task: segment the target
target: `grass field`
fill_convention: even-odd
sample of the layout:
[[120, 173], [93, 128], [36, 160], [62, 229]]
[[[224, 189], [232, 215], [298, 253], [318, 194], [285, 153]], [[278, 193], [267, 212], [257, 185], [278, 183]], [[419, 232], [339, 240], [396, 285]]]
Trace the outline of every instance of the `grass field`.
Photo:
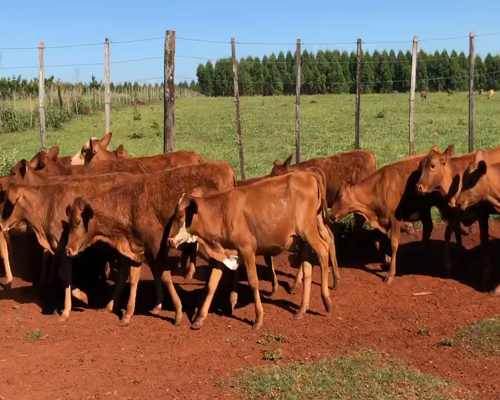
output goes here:
[[[242, 125], [247, 176], [252, 177], [268, 173], [274, 160], [278, 158], [282, 160], [294, 152], [295, 134], [295, 98], [280, 95], [280, 97], [246, 97], [241, 99]], [[234, 104], [232, 98], [177, 98], [176, 111], [177, 148], [196, 151], [209, 158], [228, 160], [238, 171], [238, 159]], [[319, 96], [303, 96], [301, 107], [301, 153], [303, 159], [326, 155], [353, 149], [354, 143], [354, 113], [355, 97], [351, 95], [323, 95]], [[405, 157], [408, 152], [408, 94], [395, 94], [383, 95], [362, 95], [361, 147], [374, 152], [380, 166]], [[467, 93], [456, 93], [452, 96], [439, 93], [431, 93], [426, 101], [417, 98], [415, 108], [415, 146], [417, 152], [426, 152], [434, 143], [443, 148], [451, 143], [455, 143], [457, 153], [467, 152], [468, 112]], [[112, 109], [113, 148], [122, 143], [135, 156], [162, 152], [163, 108], [161, 101], [150, 105], [138, 106], [141, 120], [134, 120], [134, 107]], [[75, 117], [59, 131], [47, 132], [47, 146], [60, 145], [62, 155], [74, 154], [90, 136], [101, 136], [104, 132], [104, 113], [98, 111], [91, 117]], [[500, 145], [500, 99], [488, 100], [485, 95], [476, 96], [475, 148], [486, 148]], [[30, 158], [39, 148], [39, 129], [34, 129], [26, 132], [0, 134], [0, 157], [10, 155], [16, 150], [16, 158]]]

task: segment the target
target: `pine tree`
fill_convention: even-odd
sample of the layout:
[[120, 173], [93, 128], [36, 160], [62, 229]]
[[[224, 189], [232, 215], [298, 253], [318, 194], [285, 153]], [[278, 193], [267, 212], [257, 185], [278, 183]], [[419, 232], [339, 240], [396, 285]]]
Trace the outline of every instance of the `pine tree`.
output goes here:
[[205, 68], [203, 64], [199, 64], [196, 75], [201, 88], [203, 94], [207, 96], [210, 96], [210, 94], [208, 94], [206, 90], [205, 79]]
[[428, 73], [427, 69], [428, 65], [427, 59], [427, 55], [424, 50], [420, 50], [418, 57], [417, 66], [417, 86], [418, 90], [423, 91], [423, 90], [428, 91], [429, 89]]
[[372, 61], [372, 57], [370, 56], [369, 51], [365, 52], [363, 57], [362, 74], [362, 93], [373, 93], [375, 89], [375, 77], [374, 64], [370, 61]]
[[262, 64], [259, 58], [255, 57], [253, 60], [251, 71], [252, 78], [254, 86], [254, 90], [253, 92], [257, 95], [264, 95], [263, 90], [264, 75], [263, 70]]
[[283, 84], [285, 81], [286, 83], [285, 77], [287, 70], [287, 65], [285, 57], [283, 51], [280, 51], [277, 58], [276, 63], [277, 68], [280, 75], [280, 79], [282, 84], [283, 89], [282, 91], [284, 94], [285, 88]]
[[442, 84], [441, 89], [444, 90], [451, 88], [451, 81], [450, 77], [451, 73], [450, 68], [450, 61], [449, 56], [446, 50], [443, 50], [440, 57], [439, 72], [439, 77], [441, 77], [440, 81]]
[[277, 64], [277, 60], [275, 55], [276, 54], [272, 53], [268, 61], [268, 69], [270, 88], [270, 95], [279, 95], [283, 94], [283, 84], [281, 75]]
[[380, 65], [379, 74], [380, 81], [379, 84], [379, 93], [392, 93], [393, 87], [391, 66], [389, 62], [389, 57], [385, 49], [380, 58], [379, 67]]
[[245, 59], [241, 58], [238, 64], [238, 71], [239, 91], [241, 96], [248, 95], [254, 95], [253, 89], [254, 90], [253, 84], [252, 77], [250, 73], [250, 64], [247, 64]]
[[262, 64], [263, 84], [263, 96], [267, 96], [271, 95], [271, 84], [270, 82], [271, 78], [269, 70], [270, 65], [268, 59], [266, 55], [264, 55], [262, 59]]
[[295, 58], [289, 50], [286, 55], [286, 74], [284, 78], [284, 90], [285, 94], [295, 94], [295, 83], [296, 79], [294, 71], [295, 65]]
[[349, 93], [353, 90], [356, 88], [353, 89], [353, 81], [351, 77], [350, 68], [350, 60], [349, 55], [347, 51], [343, 51], [341, 57], [341, 65], [343, 73], [346, 83], [346, 89], [345, 93]]
[[339, 63], [340, 59], [337, 54], [333, 53], [332, 56], [332, 62], [330, 70], [326, 78], [326, 87], [329, 93], [343, 93], [347, 92], [348, 88], [344, 75], [341, 64]]
[[480, 56], [476, 56], [475, 59], [475, 90], [486, 90], [486, 76], [484, 76], [485, 70], [485, 68], [482, 60]]

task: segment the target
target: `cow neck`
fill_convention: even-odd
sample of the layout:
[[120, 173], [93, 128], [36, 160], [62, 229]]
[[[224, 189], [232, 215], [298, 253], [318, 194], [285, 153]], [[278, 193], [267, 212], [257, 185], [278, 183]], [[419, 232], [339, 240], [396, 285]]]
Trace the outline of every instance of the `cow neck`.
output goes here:
[[442, 180], [441, 189], [441, 193], [445, 199], [449, 201], [451, 198], [456, 197], [460, 193], [461, 187], [462, 176], [465, 171], [473, 159], [473, 154], [471, 153], [458, 157], [451, 157], [444, 167], [444, 175]]
[[213, 218], [214, 215], [220, 215], [222, 209], [220, 206], [220, 195], [217, 194], [212, 196], [203, 198], [196, 199], [197, 201], [198, 211], [193, 217], [189, 231], [193, 235], [201, 237], [207, 244], [212, 245], [215, 241], [220, 240], [222, 232], [221, 223], [222, 225], [222, 218]]
[[489, 202], [493, 205], [496, 211], [500, 213], [500, 163], [488, 166], [489, 170], [484, 178], [488, 179], [488, 186], [490, 190], [486, 197]]
[[365, 179], [359, 182], [352, 187], [353, 193], [357, 201], [358, 205], [356, 211], [351, 211], [363, 215], [368, 222], [376, 220], [376, 214], [373, 210], [378, 208], [375, 203], [377, 199], [367, 189], [368, 188], [372, 187], [370, 176]]
[[24, 218], [25, 222], [33, 229], [41, 246], [50, 251], [55, 251], [50, 244], [49, 238], [47, 234], [50, 230], [49, 212], [50, 205], [54, 203], [49, 199], [51, 198], [42, 185], [35, 187], [25, 187], [23, 197], [28, 206], [23, 208], [25, 209]]

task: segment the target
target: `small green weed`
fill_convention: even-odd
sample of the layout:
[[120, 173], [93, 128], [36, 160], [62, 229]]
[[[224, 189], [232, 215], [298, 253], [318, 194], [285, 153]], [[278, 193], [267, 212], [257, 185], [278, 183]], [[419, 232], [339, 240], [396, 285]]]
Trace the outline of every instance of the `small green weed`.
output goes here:
[[41, 340], [43, 339], [43, 335], [42, 331], [38, 330], [33, 330], [26, 334], [25, 338], [28, 340]]
[[279, 335], [267, 334], [267, 333], [263, 335], [261, 339], [257, 340], [257, 343], [263, 345], [267, 345], [276, 342], [283, 343], [287, 343], [290, 341], [285, 336]]
[[454, 340], [453, 338], [442, 338], [438, 343], [439, 346], [444, 347], [449, 347], [453, 346]]
[[263, 358], [264, 360], [269, 361], [277, 361], [285, 359], [280, 348], [275, 350], [269, 350], [264, 353]]

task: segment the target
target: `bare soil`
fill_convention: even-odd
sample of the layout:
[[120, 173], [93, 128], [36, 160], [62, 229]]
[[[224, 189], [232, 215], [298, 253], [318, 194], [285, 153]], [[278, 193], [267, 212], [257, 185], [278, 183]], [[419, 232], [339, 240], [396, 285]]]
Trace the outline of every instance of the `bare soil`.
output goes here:
[[[420, 243], [421, 231], [403, 235], [398, 261], [398, 276], [391, 286], [381, 282], [385, 272], [380, 263], [382, 259], [372, 246], [372, 232], [364, 231], [354, 252], [348, 252], [349, 238], [338, 239], [341, 273], [340, 289], [332, 293], [333, 311], [326, 315], [320, 297], [318, 267], [314, 272], [311, 311], [303, 320], [295, 321], [292, 316], [299, 306], [301, 293], [293, 295], [287, 293], [297, 270], [294, 261], [290, 267], [288, 253], [274, 259], [281, 287], [278, 294], [272, 298], [268, 271], [259, 257], [261, 292], [264, 305], [264, 328], [258, 332], [251, 329], [255, 313], [251, 293], [245, 281], [240, 281], [239, 304], [233, 316], [229, 316], [229, 279], [222, 283], [213, 303], [211, 313], [200, 331], [191, 331], [189, 321], [202, 298], [208, 267], [200, 266], [193, 280], [185, 282], [182, 276], [174, 277], [186, 313], [181, 327], [174, 327], [172, 305], [167, 302], [160, 317], [149, 315], [155, 299], [150, 271], [144, 268], [138, 295], [136, 314], [127, 328], [118, 326], [119, 316], [101, 311], [112, 291], [112, 284], [88, 286], [89, 307], [74, 301], [74, 309], [67, 323], [58, 323], [54, 310], [63, 306], [61, 288], [56, 285], [41, 298], [33, 282], [39, 273], [41, 253], [33, 236], [28, 234], [12, 235], [12, 267], [15, 277], [12, 288], [0, 290], [0, 399], [155, 399], [209, 399], [234, 397], [221, 383], [246, 367], [270, 364], [261, 358], [268, 347], [257, 343], [264, 333], [279, 334], [289, 339], [288, 343], [272, 344], [282, 349], [284, 362], [307, 361], [340, 355], [367, 348], [389, 353], [422, 372], [455, 381], [475, 393], [482, 399], [498, 399], [500, 395], [500, 357], [480, 357], [456, 346], [444, 347], [439, 345], [440, 339], [453, 337], [461, 326], [500, 314], [500, 299], [480, 288], [482, 260], [478, 247], [479, 239], [477, 228], [462, 240], [467, 250], [461, 257], [454, 247], [454, 277], [444, 279], [441, 260], [444, 226], [436, 223], [432, 238], [430, 255]], [[493, 283], [500, 282], [497, 263], [500, 252], [499, 240], [492, 240]], [[500, 223], [490, 223], [491, 238], [500, 238]], [[80, 276], [91, 269], [85, 264], [77, 267]], [[35, 330], [41, 331], [41, 339], [32, 339], [38, 335], [26, 336]], [[423, 328], [429, 328], [429, 335], [418, 333]], [[121, 306], [125, 306], [128, 293], [124, 293]]]

